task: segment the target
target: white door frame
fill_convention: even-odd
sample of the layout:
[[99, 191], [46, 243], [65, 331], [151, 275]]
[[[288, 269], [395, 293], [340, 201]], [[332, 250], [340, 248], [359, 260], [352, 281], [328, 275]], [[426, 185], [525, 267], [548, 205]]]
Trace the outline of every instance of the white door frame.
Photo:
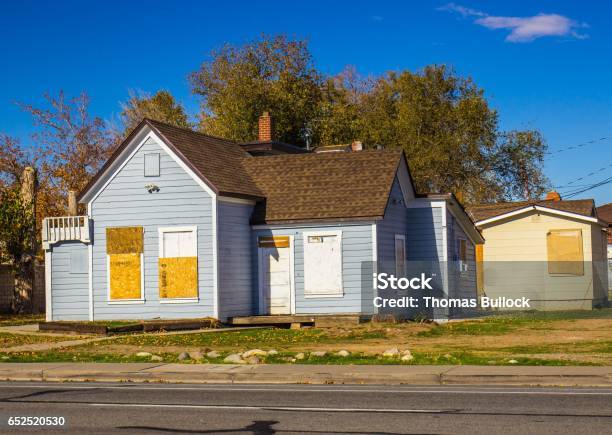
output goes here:
[[[256, 315], [269, 315], [269, 310], [265, 303], [263, 271], [264, 271], [262, 250], [267, 248], [259, 248], [259, 238], [268, 236], [257, 236], [256, 240], [258, 257], [258, 293], [259, 301], [258, 305], [259, 311]], [[296, 314], [296, 304], [295, 281], [294, 244], [294, 236], [292, 235], [284, 236], [286, 235], [277, 235], [283, 237], [289, 237], [289, 248], [290, 276], [290, 314], [292, 315]]]

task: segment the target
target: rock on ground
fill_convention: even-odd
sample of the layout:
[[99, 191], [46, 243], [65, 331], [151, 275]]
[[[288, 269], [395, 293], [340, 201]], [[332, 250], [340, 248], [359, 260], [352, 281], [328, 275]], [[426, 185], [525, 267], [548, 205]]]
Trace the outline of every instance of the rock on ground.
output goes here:
[[225, 363], [242, 364], [246, 363], [242, 358], [240, 354], [230, 354], [223, 360]]
[[348, 357], [350, 354], [351, 353], [345, 350], [339, 350], [341, 351], [337, 352], [337, 355], [343, 357]]
[[213, 359], [216, 358], [218, 358], [222, 355], [218, 352], [213, 350], [206, 353], [206, 357], [209, 358]]
[[151, 357], [152, 355], [151, 353], [147, 352], [140, 352], [136, 353], [136, 356], [139, 357]]
[[406, 350], [402, 352], [401, 362], [402, 361], [406, 362], [408, 361], [412, 361], [414, 358], [415, 357], [411, 354], [410, 350]]
[[272, 349], [268, 351], [267, 354], [270, 355], [277, 355], [278, 353], [279, 352], [274, 349]]
[[190, 357], [189, 353], [185, 352], [181, 352], [178, 356], [178, 360], [181, 361], [190, 359]]
[[301, 353], [296, 354], [295, 357], [296, 360], [303, 360], [305, 358], [305, 354], [300, 352]]
[[251, 364], [259, 364], [261, 363], [261, 359], [257, 356], [255, 355], [253, 355], [245, 359], [246, 363]]
[[322, 357], [326, 356], [327, 352], [325, 351], [314, 351], [316, 352], [312, 352], [311, 355], [317, 357]]
[[246, 359], [252, 356], [267, 356], [268, 354], [269, 353], [265, 351], [260, 349], [254, 349], [246, 351], [242, 355], [242, 357]]
[[152, 355], [150, 359], [151, 359], [151, 361], [159, 362], [163, 361], [163, 357], [156, 355]]

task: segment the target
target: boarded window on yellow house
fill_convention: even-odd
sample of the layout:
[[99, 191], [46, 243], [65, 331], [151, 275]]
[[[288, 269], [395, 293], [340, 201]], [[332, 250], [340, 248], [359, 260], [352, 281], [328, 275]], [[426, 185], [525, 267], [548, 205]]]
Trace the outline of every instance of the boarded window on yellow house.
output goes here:
[[111, 301], [133, 300], [142, 298], [142, 255], [144, 250], [143, 231], [143, 227], [119, 227], [117, 228], [106, 228], [106, 235], [107, 255], [108, 257], [109, 297]]
[[484, 245], [482, 244], [475, 245], [476, 269], [477, 291], [478, 297], [484, 296], [485, 292], [484, 291]]
[[584, 275], [584, 261], [582, 231], [578, 229], [550, 230], [547, 234], [547, 242], [548, 270], [549, 274], [570, 275], [574, 275], [579, 276]]
[[197, 227], [169, 227], [159, 229], [160, 243], [160, 253], [158, 263], [159, 295], [161, 300], [198, 299], [198, 270], [197, 247]]

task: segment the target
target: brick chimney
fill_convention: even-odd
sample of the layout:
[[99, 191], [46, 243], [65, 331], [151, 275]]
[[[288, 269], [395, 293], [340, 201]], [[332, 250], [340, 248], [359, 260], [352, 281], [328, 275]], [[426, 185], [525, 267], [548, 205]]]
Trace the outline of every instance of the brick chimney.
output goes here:
[[361, 141], [353, 141], [351, 145], [351, 151], [354, 152], [362, 151], [363, 149], [363, 145]]
[[269, 112], [265, 111], [259, 118], [258, 127], [258, 141], [263, 142], [273, 141], [273, 120]]
[[559, 193], [555, 191], [551, 191], [549, 192], [548, 192], [545, 198], [545, 200], [554, 201], [561, 201], [561, 197]]

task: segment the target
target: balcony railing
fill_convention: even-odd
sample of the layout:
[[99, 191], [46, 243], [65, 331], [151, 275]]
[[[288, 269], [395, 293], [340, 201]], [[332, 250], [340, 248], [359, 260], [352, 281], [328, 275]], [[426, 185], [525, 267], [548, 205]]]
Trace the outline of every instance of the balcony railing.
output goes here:
[[91, 241], [90, 230], [90, 219], [86, 216], [67, 216], [65, 217], [51, 217], [43, 219], [42, 232], [42, 240], [44, 249], [48, 249], [52, 244], [64, 241], [80, 241], [87, 244]]

